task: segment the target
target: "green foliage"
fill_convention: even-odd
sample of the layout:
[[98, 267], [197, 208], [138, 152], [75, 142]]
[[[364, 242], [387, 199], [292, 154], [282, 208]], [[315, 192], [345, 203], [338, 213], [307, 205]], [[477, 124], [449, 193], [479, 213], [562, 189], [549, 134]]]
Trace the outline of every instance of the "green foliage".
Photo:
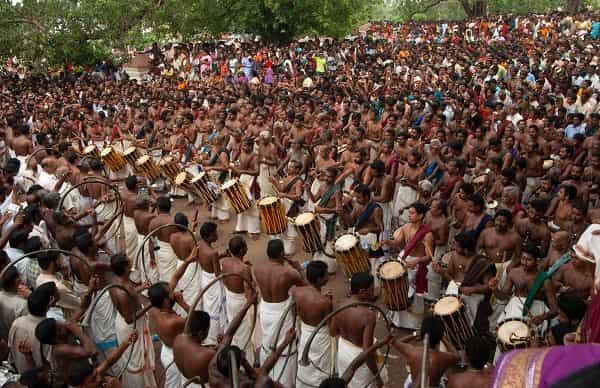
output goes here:
[[125, 49], [129, 46], [141, 48], [154, 41], [178, 40], [195, 41], [209, 37], [217, 37], [226, 32], [250, 33], [260, 35], [264, 40], [274, 42], [286, 42], [303, 35], [314, 35], [340, 37], [367, 20], [371, 9], [379, 4], [379, 0], [198, 0], [26, 0], [17, 5], [10, 0], [0, 0], [0, 56], [15, 55], [35, 63], [45, 60], [50, 64], [69, 62], [80, 64], [92, 64], [106, 58], [112, 49]]

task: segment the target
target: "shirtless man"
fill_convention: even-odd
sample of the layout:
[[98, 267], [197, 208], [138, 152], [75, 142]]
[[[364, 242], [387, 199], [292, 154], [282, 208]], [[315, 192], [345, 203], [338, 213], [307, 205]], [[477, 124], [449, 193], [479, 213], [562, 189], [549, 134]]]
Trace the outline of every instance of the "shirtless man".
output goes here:
[[[177, 257], [170, 243], [170, 238], [173, 233], [177, 232], [177, 228], [174, 226], [163, 228], [154, 234], [159, 248], [156, 255], [156, 262], [159, 275], [161, 281], [168, 281], [172, 278], [177, 266]], [[168, 196], [159, 196], [156, 201], [156, 205], [157, 215], [149, 221], [149, 231], [152, 231], [159, 227], [172, 223], [172, 217], [170, 214], [171, 202]], [[153, 250], [154, 241], [150, 245], [150, 249]]]
[[138, 182], [137, 177], [134, 175], [126, 178], [125, 183], [125, 187], [120, 190], [120, 194], [123, 205], [123, 225], [125, 237], [125, 252], [128, 257], [135, 257], [138, 247], [138, 234], [134, 219], [134, 214], [138, 192]]
[[453, 281], [457, 283], [462, 283], [475, 257], [475, 242], [470, 234], [463, 232], [455, 236], [453, 246], [453, 250], [445, 255], [442, 261], [446, 263], [447, 267], [442, 266], [438, 262], [434, 262], [432, 266], [434, 270], [440, 274], [446, 281]]
[[531, 243], [541, 247], [541, 253], [544, 254], [548, 251], [551, 233], [547, 225], [543, 220], [546, 210], [547, 212], [548, 204], [545, 200], [537, 199], [530, 201], [525, 218], [517, 219], [515, 223], [515, 229], [519, 234], [523, 240], [523, 243]]
[[[330, 322], [330, 332], [332, 337], [338, 337], [338, 347], [337, 360], [333, 361], [337, 363], [337, 369], [340, 373], [344, 373], [355, 357], [368, 348], [373, 344], [374, 333], [377, 317], [376, 312], [364, 306], [348, 307], [333, 317]], [[373, 299], [374, 283], [373, 276], [368, 273], [360, 272], [353, 275], [350, 284], [350, 296], [339, 303], [339, 307], [358, 302], [368, 302]], [[366, 360], [365, 365], [358, 369], [348, 385], [349, 388], [359, 388], [372, 387], [369, 383], [377, 373], [374, 386], [382, 387], [384, 383], [382, 376], [378, 374], [380, 366], [377, 364], [375, 355], [371, 354]]]
[[[309, 338], [323, 318], [332, 311], [332, 295], [323, 293], [322, 288], [329, 280], [327, 264], [321, 261], [310, 261], [306, 269], [306, 275], [309, 285], [292, 288], [291, 292], [296, 308], [296, 313], [301, 321], [301, 335], [299, 341], [299, 349], [303, 349]], [[297, 388], [307, 388], [313, 386], [318, 386], [321, 381], [329, 375], [325, 372], [330, 371], [331, 361], [329, 354], [331, 350], [331, 339], [327, 327], [323, 326], [315, 336], [309, 357], [316, 363], [317, 369], [313, 365], [303, 366], [299, 359], [296, 383]]]
[[53, 318], [47, 318], [36, 325], [35, 332], [35, 336], [41, 345], [48, 345], [52, 347], [52, 360], [49, 360], [57, 376], [59, 381], [66, 382], [67, 372], [71, 364], [78, 361], [87, 359], [96, 355], [97, 351], [95, 343], [83, 330], [76, 322], [70, 321], [63, 323], [59, 322]]
[[465, 353], [470, 367], [461, 372], [449, 374], [447, 383], [444, 387], [448, 388], [487, 387], [490, 386], [493, 369], [487, 367], [487, 363], [490, 357], [490, 351], [488, 341], [479, 335], [468, 339], [466, 343]]
[[570, 234], [567, 232], [562, 230], [551, 234], [550, 242], [550, 246], [547, 254], [544, 260], [540, 266], [541, 269], [545, 271], [555, 263], [560, 257], [569, 252], [571, 245], [572, 240]]
[[524, 171], [526, 179], [526, 186], [522, 199], [523, 203], [527, 203], [532, 193], [539, 184], [541, 178], [544, 174], [543, 165], [544, 159], [542, 155], [542, 152], [539, 147], [537, 142], [538, 141], [528, 137], [523, 145], [523, 152], [520, 156], [526, 159], [526, 165]]
[[467, 198], [474, 193], [474, 187], [469, 183], [462, 183], [459, 187], [457, 192], [453, 196], [450, 200], [449, 204], [451, 211], [451, 217], [450, 217], [453, 221], [450, 226], [452, 226], [455, 228], [461, 228], [465, 222], [468, 214]]
[[131, 267], [130, 260], [124, 255], [118, 254], [111, 257], [111, 267], [114, 274], [113, 283], [117, 286], [110, 289], [109, 294], [117, 312], [115, 322], [115, 327], [118, 343], [124, 342], [134, 328], [139, 338], [130, 353], [123, 356], [127, 362], [127, 367], [122, 376], [122, 382], [124, 387], [140, 388], [157, 387], [154, 375], [154, 351], [150, 335], [148, 321], [145, 314], [138, 314], [143, 309], [139, 294], [147, 285], [137, 287], [130, 281]]
[[[512, 269], [508, 274], [502, 289], [497, 289], [498, 281], [497, 277], [491, 278], [488, 285], [497, 298], [506, 299], [512, 295], [503, 313], [497, 321], [500, 322], [506, 318], [522, 316], [524, 308], [524, 300], [532, 290], [538, 271], [538, 265], [537, 261], [540, 255], [540, 251], [537, 247], [527, 243], [522, 249], [521, 254], [521, 265]], [[546, 279], [541, 287], [537, 290], [533, 304], [529, 308], [528, 313], [531, 323], [536, 329], [547, 320], [552, 319], [558, 312], [555, 289], [550, 279]], [[544, 300], [548, 303], [549, 309], [545, 307]]]
[[[280, 239], [269, 240], [267, 248], [268, 261], [261, 261], [254, 266], [254, 276], [259, 287], [262, 298], [259, 308], [262, 335], [261, 362], [265, 362], [268, 356], [283, 340], [282, 336], [277, 337], [276, 326], [291, 303], [290, 290], [293, 286], [304, 286], [305, 282], [302, 275], [302, 270], [298, 262], [285, 258], [283, 243]], [[269, 376], [275, 379], [280, 376], [279, 382], [287, 387], [294, 384], [295, 369], [297, 363], [295, 349], [290, 349], [278, 360]], [[280, 334], [286, 332], [293, 326], [292, 314], [287, 314], [281, 326]]]
[[121, 382], [116, 378], [107, 375], [108, 370], [119, 360], [125, 351], [137, 341], [138, 336], [136, 331], [132, 331], [125, 341], [119, 345], [119, 346], [108, 358], [98, 365], [94, 367], [87, 359], [74, 362], [69, 366], [67, 381], [68, 385], [72, 387], [91, 388], [101, 387], [106, 388], [122, 388]]
[[467, 215], [461, 230], [470, 233], [471, 233], [476, 240], [484, 229], [493, 225], [492, 219], [485, 211], [485, 203], [483, 197], [478, 194], [472, 194], [467, 199]]
[[546, 213], [547, 218], [552, 218], [554, 223], [559, 227], [564, 229], [567, 225], [571, 217], [572, 209], [571, 203], [577, 198], [577, 190], [573, 185], [563, 184], [560, 188], [557, 196], [552, 201], [549, 208]]
[[337, 172], [336, 168], [331, 167], [325, 171], [325, 182], [321, 184], [317, 193], [313, 194], [311, 190], [311, 186], [306, 182], [305, 189], [310, 200], [315, 203], [315, 212], [319, 217], [321, 225], [321, 238], [325, 241], [333, 241], [335, 237], [335, 227], [337, 220], [337, 214], [342, 208], [342, 194], [339, 186], [336, 182]]
[[477, 251], [484, 251], [488, 258], [496, 262], [509, 262], [511, 259], [520, 257], [520, 249], [522, 240], [518, 233], [512, 229], [513, 223], [513, 217], [511, 212], [505, 209], [499, 209], [494, 217], [494, 227], [484, 229], [477, 240]]
[[[448, 369], [457, 364], [460, 360], [460, 356], [456, 353], [442, 352], [437, 349], [444, 333], [444, 327], [442, 321], [436, 316], [424, 318], [420, 330], [420, 338], [423, 339], [427, 334], [429, 339], [427, 378], [430, 380], [426, 383], [428, 387], [435, 387], [439, 386], [441, 378]], [[423, 350], [423, 345], [414, 345], [396, 340], [392, 344], [394, 348], [400, 352], [406, 359], [410, 370], [410, 374], [407, 378], [405, 385], [413, 386], [417, 385], [420, 380]]]
[[394, 193], [394, 182], [393, 178], [385, 173], [385, 164], [380, 160], [376, 160], [371, 163], [370, 169], [367, 174], [367, 178], [364, 183], [368, 186], [373, 195], [373, 200], [378, 203], [382, 210], [383, 222], [383, 239], [389, 239], [391, 231], [392, 209], [392, 204]]
[[554, 284], [554, 288], [562, 295], [573, 295], [587, 301], [593, 291], [594, 285], [594, 262], [589, 261], [585, 258], [575, 254], [571, 254], [571, 260], [559, 268], [552, 278]]
[[[237, 161], [231, 167], [232, 172], [239, 176], [241, 181], [249, 192], [254, 200], [260, 199], [260, 189], [257, 181], [259, 173], [258, 155], [254, 151], [254, 140], [250, 138], [245, 138], [242, 143], [241, 152]], [[244, 212], [237, 215], [237, 221], [235, 231], [243, 233], [247, 232], [257, 239], [260, 232], [260, 222], [258, 218], [258, 212], [254, 203], [251, 208]]]
[[269, 177], [274, 175], [277, 165], [279, 164], [277, 150], [271, 139], [271, 134], [267, 131], [261, 131], [259, 138], [258, 156], [259, 170], [259, 182], [262, 196], [274, 195], [274, 191], [270, 185], [268, 179]]
[[[303, 195], [303, 181], [300, 175], [303, 168], [302, 162], [296, 160], [292, 160], [288, 163], [287, 176], [277, 181], [274, 177], [269, 177], [269, 181], [273, 188], [277, 197], [282, 199], [283, 204], [287, 217], [296, 217], [300, 212], [304, 204]], [[284, 242], [285, 252], [285, 256], [293, 256], [296, 251], [296, 244], [297, 232], [292, 222], [288, 220], [288, 228], [281, 236]]]
[[[194, 239], [187, 229], [189, 224], [188, 218], [182, 213], [178, 212], [175, 215], [173, 220], [175, 224], [183, 226], [181, 228], [177, 228], [177, 231], [171, 234], [169, 238], [169, 241], [177, 257], [181, 260], [185, 260], [189, 256], [193, 249], [195, 245]], [[194, 229], [193, 225], [191, 230], [195, 230]]]
[[357, 202], [353, 204], [351, 212], [349, 214], [343, 210], [338, 213], [344, 225], [353, 227], [354, 231], [359, 236], [362, 249], [368, 252], [372, 245], [379, 241], [380, 234], [383, 230], [383, 216], [381, 207], [378, 203], [371, 199], [371, 192], [368, 186], [361, 184], [354, 189], [354, 197]]
[[[144, 238], [150, 231], [149, 225], [156, 215], [150, 208], [150, 201], [149, 197], [142, 195], [138, 195], [136, 199], [135, 207], [133, 215], [138, 241], [138, 249], [141, 249]], [[160, 276], [156, 265], [155, 252], [152, 247], [152, 243], [149, 241], [144, 247], [144, 263], [139, 262], [135, 265], [140, 272], [140, 279], [148, 279], [152, 282], [158, 281]], [[138, 260], [137, 253], [134, 257]], [[141, 262], [141, 253], [139, 259]]]
[[[200, 240], [198, 243], [198, 263], [200, 266], [201, 278], [200, 287], [204, 288], [222, 272], [219, 261], [223, 257], [227, 255], [226, 253], [219, 253], [212, 245], [218, 241], [218, 234], [217, 225], [213, 222], [205, 222], [200, 228]], [[209, 332], [206, 342], [212, 344], [217, 344], [217, 335], [221, 329], [218, 324], [219, 318], [224, 312], [224, 307], [222, 304], [222, 295], [219, 287], [211, 287], [203, 294], [203, 308], [210, 316], [212, 323], [210, 326]]]
[[193, 250], [192, 254], [187, 257], [183, 265], [178, 268], [173, 277], [168, 284], [164, 282], [159, 282], [152, 285], [148, 291], [148, 297], [153, 308], [149, 310], [150, 321], [155, 329], [162, 343], [162, 348], [160, 357], [162, 364], [165, 369], [165, 387], [171, 387], [175, 388], [181, 386], [181, 376], [179, 370], [170, 364], [173, 362], [173, 344], [175, 337], [183, 332], [185, 322], [185, 318], [177, 314], [173, 308], [176, 302], [185, 312], [189, 313], [189, 306], [183, 299], [183, 294], [178, 292], [174, 292], [177, 283], [189, 265], [196, 259], [197, 250]]
[[[243, 259], [247, 253], [248, 248], [246, 243], [242, 236], [233, 236], [228, 243], [229, 255], [220, 261], [222, 273], [234, 273], [241, 276], [230, 276], [223, 279], [223, 283], [225, 287], [225, 298], [226, 304], [225, 308], [228, 321], [233, 321], [234, 317], [241, 311], [246, 302], [246, 295], [251, 291], [251, 286], [254, 282], [252, 278], [251, 267], [251, 263]], [[253, 336], [251, 329], [252, 316], [249, 313], [241, 323], [231, 343], [234, 345], [242, 348], [246, 343], [248, 338]], [[254, 364], [255, 345], [252, 338], [246, 348], [246, 357], [250, 364]]]

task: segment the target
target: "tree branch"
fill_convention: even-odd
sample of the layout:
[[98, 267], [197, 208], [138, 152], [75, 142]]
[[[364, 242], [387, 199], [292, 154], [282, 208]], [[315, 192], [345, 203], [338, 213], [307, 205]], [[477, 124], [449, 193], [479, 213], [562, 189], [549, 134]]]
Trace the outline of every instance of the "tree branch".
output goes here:
[[36, 19], [32, 17], [33, 18], [17, 17], [19, 18], [5, 19], [0, 23], [1, 24], [29, 24], [35, 27], [38, 31], [43, 33], [47, 33], [47, 31], [46, 27], [39, 23]]
[[424, 13], [445, 1], [447, 0], [435, 0], [433, 1], [424, 7], [417, 10], [415, 10], [408, 15], [408, 19], [410, 20], [415, 14], [420, 13]]

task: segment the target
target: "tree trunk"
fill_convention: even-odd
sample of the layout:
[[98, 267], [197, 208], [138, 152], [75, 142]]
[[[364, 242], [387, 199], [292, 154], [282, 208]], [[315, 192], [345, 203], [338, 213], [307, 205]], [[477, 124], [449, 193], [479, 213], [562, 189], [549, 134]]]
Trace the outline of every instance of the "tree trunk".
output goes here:
[[[472, 18], [479, 17], [487, 15], [486, 14], [487, 5], [486, 0], [476, 0], [471, 3], [467, 0], [460, 0], [460, 3], [464, 11], [468, 18]], [[574, 0], [566, 0], [569, 1], [576, 1]]]
[[572, 14], [577, 12], [581, 9], [582, 5], [582, 0], [566, 0], [565, 9], [566, 12]]

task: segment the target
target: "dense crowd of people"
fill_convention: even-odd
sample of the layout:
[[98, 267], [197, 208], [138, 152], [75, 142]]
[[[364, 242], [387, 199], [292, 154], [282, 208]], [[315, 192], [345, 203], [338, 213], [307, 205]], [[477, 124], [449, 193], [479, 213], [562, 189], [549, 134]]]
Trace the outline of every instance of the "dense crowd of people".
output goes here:
[[[555, 14], [523, 16], [504, 15], [453, 23], [372, 23], [343, 41], [324, 38], [277, 46], [237, 39], [207, 44], [154, 45], [148, 51], [152, 69], [136, 81], [122, 68], [106, 63], [87, 69], [67, 65], [44, 76], [29, 74], [12, 58], [0, 85], [0, 248], [0, 357], [6, 361], [0, 373], [7, 386], [132, 387], [230, 386], [251, 387], [483, 386], [574, 387], [598, 374], [600, 330], [599, 268], [600, 248], [600, 133], [598, 15], [586, 13], [574, 16]], [[406, 382], [388, 381], [383, 347], [402, 355], [410, 372]], [[323, 291], [333, 273], [348, 279], [348, 295], [329, 295]], [[266, 259], [248, 256], [248, 240], [267, 234]], [[224, 252], [216, 248], [225, 224], [235, 216], [235, 228]], [[379, 341], [374, 338], [375, 328], [383, 319], [396, 328]], [[401, 338], [399, 327], [413, 333]]]

